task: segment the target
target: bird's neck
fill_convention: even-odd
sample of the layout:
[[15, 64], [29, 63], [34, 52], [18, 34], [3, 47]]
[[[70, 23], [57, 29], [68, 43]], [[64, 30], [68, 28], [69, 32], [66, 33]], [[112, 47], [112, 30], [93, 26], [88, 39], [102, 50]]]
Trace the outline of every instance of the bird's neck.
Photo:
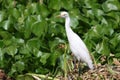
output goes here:
[[65, 19], [65, 23], [66, 33], [69, 41], [70, 35], [74, 34], [74, 33], [71, 28], [70, 25], [70, 17], [68, 17]]
[[65, 20], [65, 26], [66, 30], [72, 30], [70, 26], [70, 17], [67, 17]]
[[70, 28], [70, 19], [71, 18], [67, 17], [65, 19], [65, 26], [66, 28]]

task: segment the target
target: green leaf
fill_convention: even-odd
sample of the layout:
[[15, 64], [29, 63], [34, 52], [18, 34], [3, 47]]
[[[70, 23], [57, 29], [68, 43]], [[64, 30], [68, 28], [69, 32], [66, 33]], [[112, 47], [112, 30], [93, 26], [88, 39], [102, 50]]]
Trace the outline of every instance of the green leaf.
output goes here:
[[4, 52], [7, 52], [7, 54], [12, 56], [13, 57], [18, 51], [17, 47], [12, 45], [7, 47], [4, 49]]
[[55, 38], [55, 40], [51, 41], [49, 41], [49, 44], [50, 50], [53, 54], [54, 50], [56, 50], [56, 49], [58, 45], [58, 44], [63, 43], [65, 43], [65, 41], [59, 38]]
[[94, 9], [93, 12], [94, 16], [96, 16], [96, 17], [100, 22], [103, 17], [104, 13], [101, 9], [100, 9]]
[[9, 30], [8, 29], [10, 26], [10, 20], [7, 20], [3, 22], [3, 27], [5, 30]]
[[27, 41], [27, 45], [30, 50], [35, 48], [39, 49], [40, 47], [40, 43], [41, 43], [39, 39], [38, 38], [35, 38], [31, 39]]
[[120, 8], [119, 2], [116, 0], [114, 1], [107, 1], [104, 3], [103, 3], [102, 7], [105, 12], [111, 11], [114, 10], [119, 10]]
[[5, 46], [11, 45], [12, 43], [12, 41], [8, 39], [9, 40], [4, 40], [3, 42]]
[[73, 0], [68, 0], [70, 1], [66, 0], [61, 0], [62, 4], [62, 8], [63, 7], [68, 10], [73, 9]]
[[47, 23], [44, 21], [40, 22], [35, 22], [32, 26], [32, 31], [35, 35], [39, 37], [43, 37], [45, 34], [47, 26]]
[[26, 12], [27, 10], [27, 14], [33, 14], [37, 12], [38, 8], [37, 7], [37, 3], [30, 3], [32, 4], [28, 4], [27, 7]]
[[40, 74], [45, 74], [49, 72], [50, 71], [46, 68], [44, 67], [40, 67], [36, 69], [35, 72], [39, 74], [42, 73]]
[[120, 34], [116, 34], [110, 41], [110, 42], [114, 47], [115, 48], [118, 44], [119, 42], [120, 44]]
[[102, 29], [97, 26], [93, 26], [88, 32], [85, 36], [89, 35], [88, 36], [90, 40], [91, 39], [96, 40], [101, 38], [101, 34], [98, 32], [101, 31], [101, 30]]
[[[119, 13], [115, 13], [115, 12], [109, 12], [108, 14], [105, 15], [111, 18], [113, 21], [111, 21], [111, 22], [114, 22], [116, 24], [119, 23], [120, 19]], [[115, 21], [115, 22], [114, 21]], [[109, 23], [110, 23], [110, 22]]]
[[97, 53], [102, 54], [106, 56], [108, 56], [110, 54], [110, 50], [108, 46], [107, 42], [104, 38], [102, 42], [97, 44], [96, 49]]
[[88, 0], [84, 0], [84, 4], [85, 4], [84, 8], [99, 8], [99, 6], [96, 2], [96, 0], [91, 0], [93, 1]]
[[17, 76], [16, 80], [36, 80], [32, 77], [34, 76], [26, 75], [20, 75], [18, 76]]
[[10, 14], [12, 14], [12, 16], [16, 19], [18, 19], [20, 16], [20, 11], [19, 13], [18, 9], [14, 8], [12, 9], [10, 9]]
[[30, 57], [31, 56], [30, 52], [31, 50], [28, 46], [24, 45], [21, 47], [20, 46], [19, 53], [25, 55], [25, 57]]
[[39, 5], [40, 13], [42, 16], [43, 17], [47, 17], [49, 14], [50, 13], [46, 6], [47, 5], [41, 4]]
[[115, 56], [116, 58], [120, 58], [120, 53], [116, 53]]
[[78, 27], [79, 21], [78, 23], [78, 19], [73, 16], [69, 17], [71, 18], [71, 24], [70, 25], [75, 28], [77, 25]]
[[0, 47], [1, 49], [4, 45], [3, 40], [0, 40]]
[[94, 41], [90, 39], [89, 39], [88, 35], [87, 35], [84, 40], [84, 41], [87, 46], [88, 50], [90, 50], [90, 52], [92, 52], [92, 48], [93, 50], [96, 45], [95, 41]]
[[44, 66], [47, 62], [48, 57], [49, 59], [50, 53], [43, 53], [43, 55], [41, 57], [40, 61]]
[[18, 70], [20, 72], [24, 70], [25, 66], [24, 62], [20, 61], [19, 61], [15, 63], [16, 67]]
[[32, 49], [30, 50], [32, 50], [32, 54], [37, 58], [40, 58], [42, 56], [42, 52], [40, 51], [38, 50], [40, 49], [34, 48]]
[[4, 11], [0, 11], [0, 22], [2, 22], [5, 16], [5, 12]]
[[50, 63], [50, 65], [55, 66], [57, 60], [60, 56], [61, 53], [60, 52], [56, 50], [53, 54], [52, 52], [49, 59]]
[[47, 6], [51, 9], [60, 10], [61, 6], [61, 3], [60, 5], [61, 1], [62, 0], [58, 0], [52, 1], [54, 0], [49, 0], [49, 5]]
[[25, 33], [24, 31], [25, 38], [29, 38], [31, 34], [31, 26], [32, 24], [35, 20], [31, 17], [29, 16], [25, 22], [24, 26], [25, 24]]
[[114, 10], [118, 10], [117, 6], [113, 4], [109, 3], [105, 5], [104, 4], [104, 8], [103, 6], [104, 10], [109, 11]]
[[40, 51], [39, 51], [36, 53], [36, 57], [38, 57], [42, 56], [42, 52]]
[[2, 68], [4, 65], [4, 54], [2, 50], [2, 48], [0, 48], [0, 67]]
[[92, 18], [93, 19], [94, 18], [94, 14], [93, 10], [89, 9], [91, 10], [87, 10], [86, 12], [86, 16]]
[[12, 65], [12, 69], [11, 73], [15, 73], [15, 71], [17, 71], [21, 73], [25, 68], [25, 63], [21, 61], [18, 61]]
[[17, 39], [13, 39], [16, 40], [16, 43], [23, 44], [24, 42], [24, 40], [20, 38], [19, 39], [15, 38]]

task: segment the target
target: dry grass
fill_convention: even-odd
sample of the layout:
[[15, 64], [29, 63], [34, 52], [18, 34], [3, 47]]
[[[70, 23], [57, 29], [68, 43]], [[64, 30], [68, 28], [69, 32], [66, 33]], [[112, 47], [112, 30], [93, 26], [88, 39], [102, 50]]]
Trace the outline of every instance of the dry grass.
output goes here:
[[67, 78], [65, 79], [64, 77], [60, 76], [59, 79], [62, 80], [120, 80], [120, 67], [119, 63], [120, 63], [119, 61], [116, 61], [116, 63], [115, 61], [113, 65], [115, 66], [107, 65], [109, 64], [103, 65], [99, 64], [95, 65], [97, 67], [93, 70], [90, 70], [86, 68], [83, 68], [81, 73], [79, 77], [78, 73], [78, 69], [75, 69], [67, 74]]

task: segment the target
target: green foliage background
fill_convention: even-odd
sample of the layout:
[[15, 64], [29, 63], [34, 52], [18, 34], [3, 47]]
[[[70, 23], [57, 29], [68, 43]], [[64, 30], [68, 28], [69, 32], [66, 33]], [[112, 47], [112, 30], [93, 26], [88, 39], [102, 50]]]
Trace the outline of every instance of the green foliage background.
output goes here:
[[[63, 66], [63, 57], [65, 50], [65, 46], [68, 46], [68, 43], [64, 27], [64, 21], [65, 20], [56, 18], [56, 15], [58, 15], [60, 11], [64, 11], [64, 10], [69, 12], [71, 19], [71, 26], [74, 31], [83, 39], [90, 51], [94, 56], [97, 62], [99, 62], [99, 57], [104, 56], [108, 57], [107, 58], [106, 63], [113, 60], [111, 59], [114, 57], [110, 57], [110, 54], [113, 54], [115, 58], [120, 58], [120, 5], [120, 1], [118, 0], [0, 0], [0, 68], [2, 68], [9, 72], [8, 74], [12, 76], [16, 76], [16, 75], [25, 73], [30, 72], [45, 74], [51, 72], [49, 73], [54, 73], [54, 72], [58, 66], [59, 67]], [[69, 48], [67, 48], [67, 54], [70, 55]], [[62, 47], [59, 46], [62, 45]]]

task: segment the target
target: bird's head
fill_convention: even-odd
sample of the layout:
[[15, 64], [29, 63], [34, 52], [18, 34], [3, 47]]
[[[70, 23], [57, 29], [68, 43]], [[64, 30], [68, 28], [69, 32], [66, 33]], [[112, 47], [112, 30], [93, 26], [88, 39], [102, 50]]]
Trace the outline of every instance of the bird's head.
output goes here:
[[64, 11], [60, 13], [61, 14], [57, 16], [63, 18], [69, 17], [69, 14], [66, 12]]

